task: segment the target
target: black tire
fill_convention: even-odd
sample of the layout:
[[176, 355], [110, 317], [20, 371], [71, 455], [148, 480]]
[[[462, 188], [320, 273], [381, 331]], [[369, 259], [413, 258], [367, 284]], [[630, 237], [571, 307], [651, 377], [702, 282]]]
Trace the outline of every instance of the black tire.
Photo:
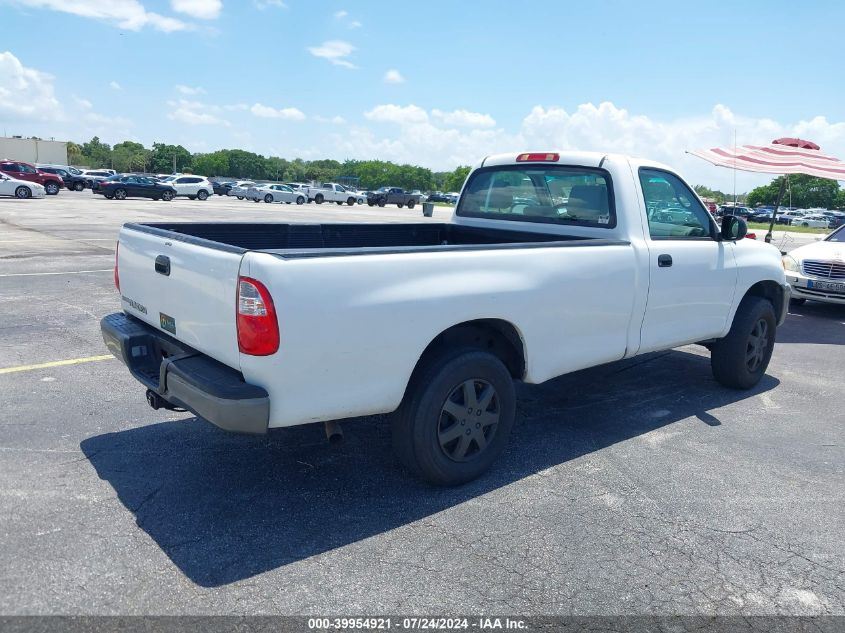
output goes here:
[[103, 194], [104, 198], [110, 200], [114, 199], [114, 195], [112, 194]]
[[343, 204], [343, 202], [341, 201], [336, 201], [336, 203], [338, 206], [342, 206]]
[[127, 197], [127, 192], [124, 188], [119, 188], [114, 191], [113, 197], [118, 200], [125, 200]]
[[368, 200], [367, 204], [368, 204], [369, 207], [371, 207], [375, 206], [375, 202], [373, 201]]
[[167, 201], [168, 202], [173, 200], [175, 196], [174, 192], [166, 191], [160, 195], [161, 200]]
[[401, 203], [397, 203], [397, 207], [399, 208], [403, 208], [404, 206], [404, 204], [400, 202]]
[[800, 306], [805, 304], [807, 300], [803, 298], [791, 298], [790, 303], [790, 305]]
[[315, 202], [319, 205], [323, 203], [324, 201], [324, 196], [321, 194], [317, 194], [314, 199]]
[[[470, 348], [460, 348], [449, 351], [420, 367], [415, 372], [402, 404], [392, 419], [392, 440], [395, 453], [406, 468], [431, 483], [446, 486], [462, 484], [476, 478], [486, 471], [504, 449], [514, 423], [516, 399], [513, 380], [504, 364], [496, 357], [484, 351]], [[465, 385], [470, 385], [472, 401], [467, 403]], [[462, 411], [468, 403], [467, 414]], [[487, 393], [487, 405], [483, 400]]]
[[305, 203], [305, 199], [304, 196], [298, 196], [296, 199], [296, 204], [298, 205], [302, 205]]
[[714, 344], [711, 353], [711, 366], [715, 379], [725, 386], [736, 389], [750, 389], [759, 382], [767, 368], [774, 348], [776, 333], [776, 318], [773, 305], [765, 298], [754, 296], [746, 296], [740, 304], [728, 335]]
[[243, 200], [244, 198], [244, 196], [236, 196], [238, 200]]
[[264, 202], [269, 204], [273, 202], [273, 195], [268, 193], [263, 197]]
[[377, 203], [379, 207], [385, 207], [386, 203], [387, 202], [383, 199], [379, 199]]
[[407, 204], [408, 209], [413, 209], [415, 205], [415, 201], [413, 200], [409, 200]]
[[84, 190], [85, 188], [85, 183], [80, 181], [73, 183], [73, 190], [79, 192]]
[[60, 188], [58, 184], [54, 182], [47, 182], [44, 186], [46, 195], [57, 195]]
[[349, 197], [346, 202], [348, 206], [352, 206], [354, 205], [356, 201], [355, 198]]
[[26, 186], [22, 185], [15, 188], [15, 197], [19, 199], [28, 199], [32, 197], [32, 193], [31, 189]]
[[206, 201], [209, 196], [208, 192], [204, 190], [202, 190], [198, 192], [197, 197], [200, 201]]
[[808, 229], [809, 225], [807, 222], [806, 222], [805, 222], [801, 223], [802, 228], [803, 227], [807, 227]]

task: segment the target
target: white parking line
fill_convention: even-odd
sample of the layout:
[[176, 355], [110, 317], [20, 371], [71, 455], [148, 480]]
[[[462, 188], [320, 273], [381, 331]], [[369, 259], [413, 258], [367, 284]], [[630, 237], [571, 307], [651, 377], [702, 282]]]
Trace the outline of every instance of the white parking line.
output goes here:
[[0, 277], [10, 277], [33, 276], [63, 275], [70, 274], [85, 274], [92, 273], [113, 272], [113, 267], [108, 269], [74, 271], [52, 272], [26, 273], [16, 273], [0, 274]]

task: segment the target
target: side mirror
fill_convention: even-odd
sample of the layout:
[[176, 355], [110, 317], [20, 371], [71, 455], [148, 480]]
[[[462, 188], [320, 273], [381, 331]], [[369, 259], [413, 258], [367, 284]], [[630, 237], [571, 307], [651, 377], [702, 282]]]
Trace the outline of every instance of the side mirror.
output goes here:
[[746, 221], [738, 216], [726, 215], [722, 217], [720, 235], [721, 241], [736, 241], [742, 239], [746, 236], [748, 229]]

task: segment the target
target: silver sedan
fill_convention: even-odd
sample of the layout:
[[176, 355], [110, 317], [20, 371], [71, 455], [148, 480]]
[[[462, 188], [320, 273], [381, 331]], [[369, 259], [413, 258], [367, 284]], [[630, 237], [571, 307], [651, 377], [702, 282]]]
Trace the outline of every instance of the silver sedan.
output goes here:
[[257, 185], [249, 188], [246, 197], [256, 202], [262, 200], [266, 203], [279, 202], [289, 203], [303, 204], [307, 201], [307, 197], [304, 193], [295, 191], [286, 185], [278, 184], [268, 184], [264, 185]]

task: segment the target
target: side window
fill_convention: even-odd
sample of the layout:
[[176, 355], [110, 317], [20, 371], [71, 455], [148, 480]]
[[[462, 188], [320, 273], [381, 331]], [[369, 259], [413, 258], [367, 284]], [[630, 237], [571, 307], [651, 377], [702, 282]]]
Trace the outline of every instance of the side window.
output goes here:
[[4, 171], [11, 173], [18, 173], [19, 171], [18, 166], [14, 164], [6, 164], [2, 165], [3, 172]]
[[175, 180], [176, 185], [177, 184], [184, 184], [188, 182], [190, 180], [186, 178], [179, 178]]
[[19, 165], [19, 171], [23, 173], [29, 173], [33, 174], [37, 172], [36, 171], [35, 169], [27, 165], [21, 165], [23, 164]]
[[709, 213], [696, 196], [681, 179], [670, 173], [658, 170], [642, 168], [638, 171], [646, 207], [650, 236], [657, 239], [677, 239], [709, 237], [711, 233], [712, 221]]

